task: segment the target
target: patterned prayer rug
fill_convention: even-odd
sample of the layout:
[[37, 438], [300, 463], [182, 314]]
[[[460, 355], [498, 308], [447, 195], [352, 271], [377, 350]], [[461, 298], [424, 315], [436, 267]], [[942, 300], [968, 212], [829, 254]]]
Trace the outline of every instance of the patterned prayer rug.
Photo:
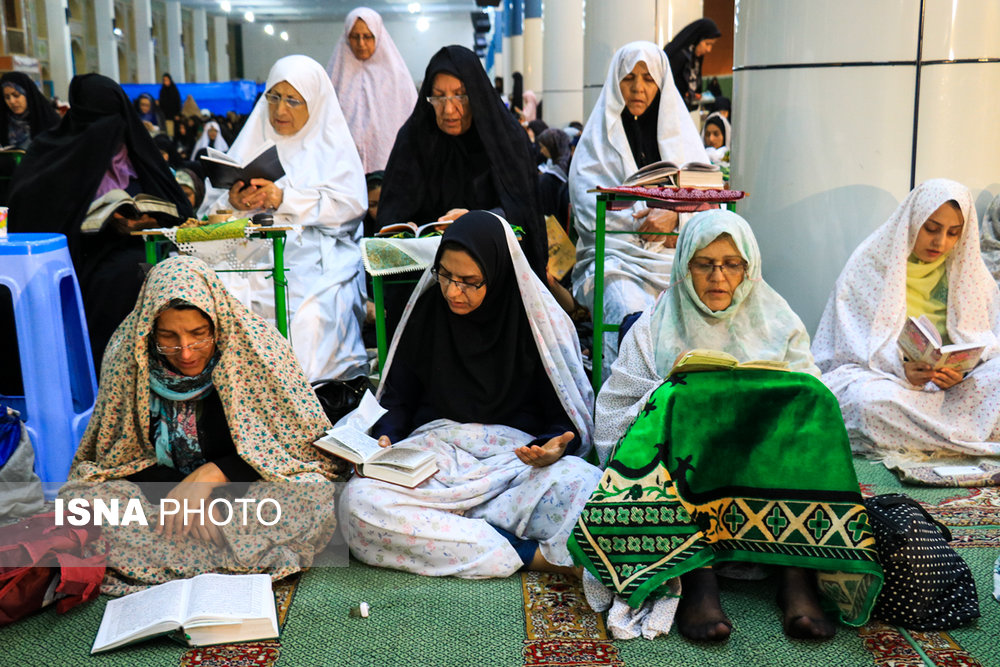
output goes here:
[[863, 639], [865, 648], [873, 655], [875, 667], [923, 667], [927, 664], [921, 653], [931, 660], [931, 664], [946, 667], [983, 667], [982, 664], [961, 647], [947, 632], [907, 632], [905, 636], [895, 628], [879, 622], [873, 622], [859, 629], [858, 635]]
[[[280, 643], [277, 639], [267, 641], [217, 645], [190, 649], [183, 654], [180, 661], [180, 667], [271, 667], [276, 664], [280, 654]], [[279, 630], [283, 628], [285, 623], [292, 599], [300, 581], [301, 573], [297, 573], [273, 584]]]
[[586, 601], [579, 581], [566, 575], [535, 572], [526, 572], [521, 574], [526, 631], [523, 653], [525, 667], [624, 667], [617, 650], [610, 640], [601, 615], [593, 612]]

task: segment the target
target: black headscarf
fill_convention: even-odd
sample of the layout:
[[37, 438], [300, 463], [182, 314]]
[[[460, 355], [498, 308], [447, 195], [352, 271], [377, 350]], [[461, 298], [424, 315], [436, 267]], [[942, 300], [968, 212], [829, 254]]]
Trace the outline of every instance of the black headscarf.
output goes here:
[[169, 73], [164, 73], [163, 76], [169, 80], [169, 84], [165, 84], [161, 85], [158, 96], [159, 107], [167, 119], [172, 119], [180, 115], [181, 109], [181, 100], [179, 90]]
[[[21, 90], [27, 99], [27, 105], [26, 114], [30, 129], [29, 133], [32, 139], [41, 133], [56, 126], [61, 118], [30, 77], [22, 72], [7, 72], [0, 77], [0, 92], [4, 84], [11, 83]], [[3, 110], [0, 114], [0, 143], [6, 144], [9, 130], [9, 117], [13, 114], [5, 104]]]
[[653, 99], [641, 116], [636, 117], [631, 114], [626, 105], [621, 114], [624, 129], [637, 169], [660, 160], [659, 146], [657, 138], [657, 126], [658, 112], [661, 96], [659, 90]]
[[720, 116], [710, 116], [705, 122], [705, 128], [709, 125], [713, 125], [719, 130], [723, 137], [723, 145], [728, 147], [729, 141], [729, 136], [728, 138], [725, 124]]
[[721, 33], [714, 21], [708, 18], [702, 18], [691, 23], [682, 29], [664, 48], [669, 61], [675, 85], [690, 110], [698, 107], [692, 93], [700, 92], [703, 57], [696, 57], [693, 52], [701, 40], [719, 38]]
[[80, 241], [80, 225], [103, 177], [120, 146], [124, 143], [130, 160], [137, 173], [142, 192], [177, 204], [182, 219], [192, 216], [191, 207], [122, 88], [110, 78], [97, 74], [75, 76], [69, 86], [70, 109], [57, 128], [38, 136], [32, 143], [14, 177], [11, 190], [9, 226], [14, 232], [55, 232], [67, 235], [72, 254]]
[[501, 222], [492, 214], [484, 211], [470, 211], [447, 228], [442, 237], [435, 267], [451, 241], [459, 245], [479, 264], [486, 282], [486, 295], [477, 309], [463, 316], [451, 312], [439, 287], [433, 286], [417, 301], [400, 341], [397, 354], [425, 385], [428, 399], [440, 416], [464, 423], [505, 423], [508, 416], [523, 410], [525, 402], [539, 389], [532, 384], [541, 362], [528, 322]]
[[512, 109], [523, 110], [523, 75], [519, 72], [514, 72], [512, 76], [513, 80], [512, 93], [511, 91], [510, 104]]
[[536, 143], [546, 148], [554, 165], [559, 166], [568, 176], [570, 158], [571, 154], [569, 137], [563, 130], [555, 128], [550, 128], [543, 131], [536, 136]]
[[[414, 112], [399, 131], [388, 161], [378, 216], [382, 224], [411, 221], [421, 224], [435, 220], [451, 208], [490, 209], [499, 204], [510, 224], [519, 226], [526, 232], [522, 247], [532, 268], [544, 280], [547, 257], [547, 236], [538, 201], [536, 167], [527, 135], [503, 104], [476, 55], [464, 46], [447, 46], [438, 51], [429, 62]], [[448, 136], [438, 128], [433, 107], [425, 98], [431, 94], [435, 75], [442, 72], [455, 76], [464, 83], [472, 113], [472, 127], [460, 136]], [[475, 179], [485, 171], [490, 178]]]

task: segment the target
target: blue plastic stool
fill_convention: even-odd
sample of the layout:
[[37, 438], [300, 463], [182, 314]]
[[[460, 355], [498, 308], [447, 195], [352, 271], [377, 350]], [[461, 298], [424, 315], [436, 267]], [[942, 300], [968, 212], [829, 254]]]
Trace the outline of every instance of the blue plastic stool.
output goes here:
[[[47, 497], [52, 497], [60, 484], [66, 481], [72, 460], [94, 408], [97, 386], [81, 295], [64, 235], [47, 233], [11, 233], [6, 241], [0, 241], [0, 289], [7, 288], [11, 291], [24, 392], [24, 396], [4, 396], [0, 398], [19, 411], [29, 433], [35, 450], [35, 469], [44, 484]], [[0, 350], [0, 363], [9, 363], [11, 350]]]

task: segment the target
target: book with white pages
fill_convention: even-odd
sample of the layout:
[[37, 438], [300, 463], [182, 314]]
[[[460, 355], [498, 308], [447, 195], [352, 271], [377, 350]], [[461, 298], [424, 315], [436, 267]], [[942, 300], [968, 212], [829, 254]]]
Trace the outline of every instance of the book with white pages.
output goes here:
[[413, 488], [432, 476], [438, 470], [435, 457], [432, 453], [400, 446], [380, 447], [376, 439], [349, 424], [345, 424], [326, 431], [326, 435], [314, 442], [315, 447], [346, 460], [354, 464], [359, 475]]
[[237, 181], [242, 181], [245, 188], [252, 179], [263, 179], [274, 182], [286, 174], [280, 160], [276, 145], [272, 142], [266, 142], [259, 151], [242, 163], [223, 152], [208, 146], [205, 154], [200, 158], [206, 174], [213, 187], [229, 190]]
[[157, 636], [168, 635], [190, 646], [201, 646], [278, 638], [279, 634], [275, 603], [270, 576], [265, 574], [230, 575], [209, 573], [190, 578], [172, 581], [108, 601], [91, 653], [106, 651]]

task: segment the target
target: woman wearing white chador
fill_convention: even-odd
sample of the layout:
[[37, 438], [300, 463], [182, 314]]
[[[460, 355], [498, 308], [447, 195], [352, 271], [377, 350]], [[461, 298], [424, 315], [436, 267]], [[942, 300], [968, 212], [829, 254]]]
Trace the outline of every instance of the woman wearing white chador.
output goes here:
[[[598, 186], [616, 186], [641, 167], [659, 160], [668, 160], [680, 164], [691, 161], [708, 162], [708, 157], [698, 133], [674, 84], [668, 61], [662, 49], [650, 42], [633, 42], [619, 49], [612, 60], [604, 87], [584, 130], [573, 158], [569, 177], [571, 201], [579, 238], [577, 245], [577, 262], [572, 275], [574, 296], [582, 304], [592, 308], [594, 297], [596, 195], [588, 191]], [[646, 310], [669, 284], [675, 241], [665, 241], [663, 236], [607, 234], [605, 244], [604, 321], [617, 324], [629, 313]], [[675, 231], [677, 214], [636, 203], [631, 209], [607, 213], [606, 230], [611, 231]], [[610, 337], [605, 338], [605, 366], [609, 367], [617, 355], [616, 347], [608, 344]]]
[[566, 543], [578, 515], [600, 477], [600, 471], [580, 458], [591, 449], [593, 396], [584, 371], [574, 326], [529, 266], [508, 225], [491, 212], [470, 211], [446, 229], [434, 265], [422, 276], [397, 329], [379, 390], [379, 401], [389, 411], [371, 430], [384, 444], [433, 452], [440, 471], [413, 489], [355, 476], [347, 485], [339, 512], [352, 554], [365, 563], [427, 575], [478, 578], [507, 576], [524, 567], [572, 566]]
[[[275, 143], [285, 174], [275, 182], [256, 179], [245, 189], [210, 190], [200, 212], [235, 208], [240, 215], [250, 215], [260, 210], [272, 210], [275, 224], [302, 225], [301, 231], [289, 231], [285, 247], [288, 287], [289, 338], [309, 380], [325, 378], [350, 379], [366, 373], [367, 359], [360, 332], [364, 314], [362, 265], [359, 244], [367, 200], [364, 173], [334, 91], [322, 66], [307, 56], [293, 55], [278, 60], [268, 75], [265, 94], [261, 96], [227, 155], [241, 162], [254, 155], [268, 142]], [[273, 285], [265, 273], [225, 273], [223, 280], [232, 293], [255, 312], [274, 320]], [[250, 242], [238, 259], [270, 266], [270, 242]]]
[[366, 7], [358, 7], [350, 12], [345, 21], [344, 32], [335, 47], [327, 68], [366, 173], [385, 169], [399, 129], [412, 113], [417, 100], [416, 86], [406, 64], [376, 11]]
[[[953, 479], [929, 472], [944, 462], [980, 457], [988, 469], [976, 481], [981, 484], [1000, 482], [1000, 447], [1000, 369], [998, 335], [1000, 292], [980, 256], [977, 217], [969, 189], [954, 181], [938, 179], [925, 182], [912, 191], [889, 218], [854, 251], [837, 282], [814, 339], [813, 351], [825, 382], [838, 397], [854, 450], [882, 459], [906, 478], [929, 484], [966, 484], [972, 479]], [[952, 370], [935, 372], [930, 365], [905, 359], [897, 342], [907, 318], [926, 315], [946, 343], [983, 345], [981, 364], [964, 376]]]

